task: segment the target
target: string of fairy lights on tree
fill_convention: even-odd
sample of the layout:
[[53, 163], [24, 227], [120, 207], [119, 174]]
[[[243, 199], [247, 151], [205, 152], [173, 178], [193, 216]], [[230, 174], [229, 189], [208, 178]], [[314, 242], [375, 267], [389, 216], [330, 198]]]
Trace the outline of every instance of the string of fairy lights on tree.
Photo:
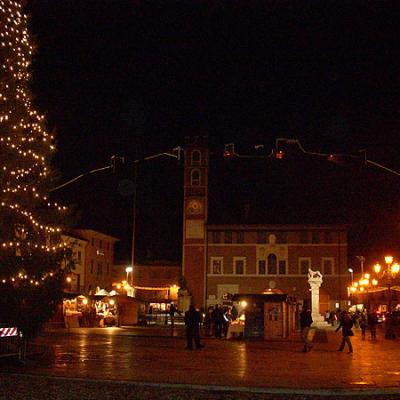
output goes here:
[[[0, 257], [13, 256], [19, 260], [32, 256], [62, 253], [68, 246], [61, 238], [62, 227], [56, 222], [62, 220], [67, 207], [50, 202], [47, 195], [49, 182], [52, 176], [49, 162], [55, 150], [54, 136], [47, 132], [44, 115], [35, 110], [29, 85], [31, 78], [30, 68], [33, 55], [35, 51], [28, 29], [28, 17], [24, 14], [21, 1], [0, 0], [0, 147], [2, 156], [0, 163], [0, 216], [3, 221], [8, 221], [8, 225], [0, 226]], [[19, 283], [24, 282], [36, 286], [54, 274], [42, 271], [41, 275], [14, 271], [7, 276], [1, 276], [4, 272], [0, 269], [0, 283]]]

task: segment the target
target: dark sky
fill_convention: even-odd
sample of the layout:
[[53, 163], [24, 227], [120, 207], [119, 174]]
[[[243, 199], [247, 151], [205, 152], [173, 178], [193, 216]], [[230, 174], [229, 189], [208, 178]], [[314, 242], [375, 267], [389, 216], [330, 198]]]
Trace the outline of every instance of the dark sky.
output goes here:
[[[256, 1], [193, 1], [171, 2], [112, 0], [31, 0], [28, 5], [32, 30], [38, 42], [38, 50], [33, 67], [33, 90], [39, 107], [47, 113], [49, 126], [57, 131], [59, 151], [54, 162], [64, 181], [88, 170], [107, 165], [112, 154], [126, 157], [127, 164], [115, 175], [106, 172], [91, 176], [54, 194], [68, 203], [75, 203], [82, 212], [81, 225], [86, 224], [122, 238], [118, 257], [129, 258], [132, 218], [132, 162], [135, 158], [170, 150], [183, 142], [186, 135], [209, 135], [213, 159], [220, 163], [224, 143], [235, 142], [237, 151], [254, 155], [253, 145], [263, 143], [269, 151], [277, 137], [297, 138], [307, 150], [314, 151], [357, 154], [360, 149], [367, 149], [368, 157], [400, 171], [399, 144], [399, 91], [400, 75], [398, 2], [378, 1]], [[364, 221], [370, 232], [367, 239], [354, 233], [356, 251], [368, 252], [370, 246], [383, 251], [387, 241], [379, 240], [381, 233], [398, 229], [399, 178], [384, 173], [345, 166], [323, 173], [324, 167], [305, 160], [307, 167], [303, 175], [298, 162], [292, 160], [289, 167], [266, 167], [256, 176], [242, 166], [242, 184], [227, 185], [234, 195], [224, 193], [222, 199], [239, 198], [237, 208], [243, 205], [243, 194], [262, 186], [268, 199], [274, 198], [280, 204], [285, 197], [285, 210], [294, 209], [289, 204], [307, 203], [324, 215], [327, 206], [338, 222]], [[181, 221], [181, 168], [173, 159], [160, 162], [149, 162], [140, 165], [138, 192], [138, 256], [175, 259], [180, 257]], [[331, 199], [330, 192], [338, 194], [339, 201]], [[259, 183], [249, 184], [250, 176]]]

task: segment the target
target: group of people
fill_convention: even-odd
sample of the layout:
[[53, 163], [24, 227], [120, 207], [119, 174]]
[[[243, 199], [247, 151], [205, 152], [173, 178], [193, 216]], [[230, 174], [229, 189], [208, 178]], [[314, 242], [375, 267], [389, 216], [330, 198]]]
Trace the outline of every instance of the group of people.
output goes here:
[[218, 304], [208, 307], [203, 320], [201, 312], [197, 310], [191, 305], [185, 315], [184, 321], [186, 328], [186, 337], [187, 341], [186, 350], [193, 350], [193, 340], [197, 349], [201, 349], [203, 347], [200, 342], [200, 328], [203, 324], [205, 336], [214, 336], [217, 338], [227, 338], [230, 323], [237, 318], [238, 314], [235, 307], [223, 307]]
[[[378, 322], [377, 313], [374, 311], [368, 313], [364, 310], [363, 312], [358, 311], [352, 315], [347, 311], [342, 311], [338, 310], [333, 321], [337, 321], [338, 325], [335, 332], [342, 330], [342, 340], [338, 351], [343, 351], [346, 344], [348, 348], [348, 354], [353, 354], [353, 349], [350, 337], [355, 335], [352, 329], [355, 326], [361, 329], [362, 340], [365, 340], [367, 326], [370, 330], [372, 340], [376, 339], [376, 329]], [[309, 331], [313, 322], [311, 312], [305, 303], [300, 314], [300, 320], [301, 336], [304, 346], [302, 352], [309, 352], [313, 346], [309, 338]]]
[[237, 312], [235, 307], [223, 307], [218, 304], [208, 307], [207, 311], [204, 318], [204, 332], [206, 336], [213, 336], [213, 335], [217, 338], [227, 337], [229, 326], [231, 322], [237, 318]]

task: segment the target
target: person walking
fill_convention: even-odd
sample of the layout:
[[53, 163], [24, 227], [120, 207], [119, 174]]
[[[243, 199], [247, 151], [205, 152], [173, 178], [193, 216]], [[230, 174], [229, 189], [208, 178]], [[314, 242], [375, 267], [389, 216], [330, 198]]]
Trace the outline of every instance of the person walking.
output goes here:
[[171, 302], [169, 310], [169, 313], [171, 324], [172, 329], [174, 326], [174, 319], [176, 310], [175, 306], [173, 302]]
[[212, 317], [213, 307], [211, 306], [209, 306], [207, 310], [207, 312], [204, 318], [204, 332], [205, 336], [211, 336], [212, 334]]
[[369, 329], [370, 329], [371, 340], [376, 340], [376, 331], [377, 327], [378, 319], [376, 311], [374, 311], [369, 314], [368, 315], [368, 321], [367, 321]]
[[362, 336], [362, 340], [365, 340], [366, 332], [367, 322], [367, 318], [366, 313], [364, 310], [361, 314], [359, 321], [359, 323], [361, 331]]
[[301, 336], [304, 346], [302, 351], [305, 352], [309, 352], [312, 348], [313, 347], [310, 342], [308, 338], [310, 327], [313, 322], [310, 309], [309, 310], [306, 304], [304, 304], [303, 308], [300, 314], [300, 320]]
[[338, 332], [341, 328], [342, 330], [342, 341], [338, 351], [343, 351], [345, 345], [347, 342], [348, 350], [348, 354], [352, 354], [353, 350], [350, 337], [355, 335], [354, 334], [352, 330], [353, 325], [353, 321], [347, 311], [343, 311], [341, 317], [339, 326], [336, 328], [335, 332]]
[[212, 320], [214, 328], [214, 333], [216, 338], [221, 338], [222, 336], [223, 318], [223, 314], [222, 309], [217, 303], [212, 313]]
[[195, 309], [193, 305], [190, 305], [189, 310], [185, 313], [184, 320], [186, 328], [186, 337], [187, 341], [186, 350], [193, 350], [193, 338], [195, 343], [196, 348], [200, 350], [200, 349], [204, 347], [200, 342], [200, 327], [201, 317], [199, 312]]

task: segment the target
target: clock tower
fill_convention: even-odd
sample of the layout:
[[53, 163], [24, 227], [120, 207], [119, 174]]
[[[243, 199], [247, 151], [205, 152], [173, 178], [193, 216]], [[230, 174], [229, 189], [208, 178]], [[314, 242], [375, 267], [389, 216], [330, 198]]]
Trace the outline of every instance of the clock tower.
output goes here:
[[194, 136], [196, 137], [186, 137], [185, 147], [184, 182], [183, 221], [183, 243], [182, 266], [182, 273], [186, 281], [187, 289], [192, 297], [192, 302], [195, 307], [205, 307], [206, 259], [206, 228], [208, 204], [207, 205], [208, 193], [208, 170], [209, 158], [207, 137]]

